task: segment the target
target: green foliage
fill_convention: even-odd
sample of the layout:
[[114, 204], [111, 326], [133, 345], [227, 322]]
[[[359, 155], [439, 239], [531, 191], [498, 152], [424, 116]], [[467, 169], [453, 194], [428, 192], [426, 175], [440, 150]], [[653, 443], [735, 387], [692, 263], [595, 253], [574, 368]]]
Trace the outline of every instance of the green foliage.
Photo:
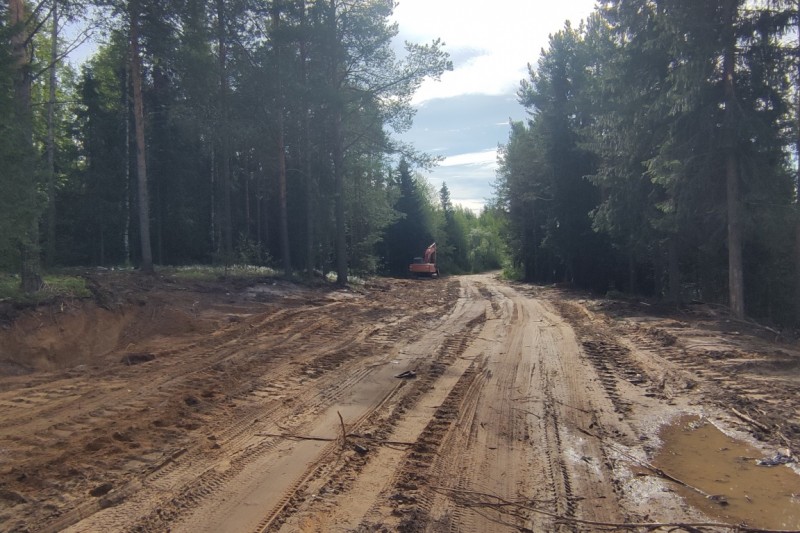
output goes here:
[[168, 275], [173, 276], [178, 279], [202, 281], [210, 281], [230, 277], [241, 279], [256, 279], [266, 277], [277, 277], [280, 275], [279, 271], [273, 268], [265, 266], [251, 265], [243, 263], [228, 266], [198, 265], [188, 265], [177, 267], [163, 267], [158, 269], [159, 275]]
[[[140, 260], [137, 178], [129, 57], [129, 23], [136, 16], [142, 57], [145, 143], [153, 259], [157, 264], [191, 264], [199, 262], [265, 262], [291, 255], [295, 267], [324, 271], [338, 256], [347, 256], [352, 271], [369, 274], [382, 267], [383, 231], [397, 220], [398, 187], [392, 182], [389, 160], [403, 150], [417, 163], [429, 159], [391, 139], [391, 133], [408, 129], [413, 113], [410, 98], [425, 78], [436, 78], [452, 67], [440, 40], [424, 44], [408, 43], [404, 54], [397, 54], [391, 42], [398, 30], [390, 21], [393, 4], [369, 0], [272, 3], [187, 1], [176, 3], [151, 1], [101, 0], [88, 3], [64, 2], [61, 15], [75, 20], [97, 8], [108, 39], [77, 75], [59, 64], [56, 182], [53, 198], [43, 198], [48, 189], [40, 186], [37, 165], [45, 159], [47, 75], [33, 79], [34, 143], [27, 147], [13, 94], [15, 75], [9, 46], [0, 47], [0, 134], [4, 140], [0, 147], [0, 269], [20, 266], [20, 244], [33, 251], [38, 243], [30, 231], [43, 205], [56, 205], [55, 263], [63, 265], [90, 264], [137, 264]], [[31, 16], [34, 48], [32, 71], [47, 72], [50, 46], [46, 8]], [[0, 36], [5, 44], [10, 40], [6, 8], [1, 6]], [[285, 160], [285, 212], [279, 189], [279, 160]], [[281, 249], [278, 227], [288, 226], [290, 255]]]
[[499, 205], [509, 213], [509, 246], [514, 252], [513, 261], [524, 273], [525, 279], [543, 281], [567, 281], [591, 287], [604, 287], [608, 285], [609, 268], [597, 259], [608, 255], [608, 247], [603, 237], [592, 231], [589, 213], [596, 207], [600, 197], [599, 190], [585, 177], [593, 172], [596, 166], [595, 155], [580, 142], [583, 131], [593, 122], [593, 110], [588, 95], [589, 80], [588, 47], [581, 32], [567, 24], [563, 30], [551, 36], [550, 47], [540, 58], [537, 71], [531, 70], [530, 80], [522, 83], [519, 93], [520, 102], [530, 109], [533, 117], [527, 125], [522, 123], [512, 124], [509, 142], [501, 152], [501, 162], [497, 192]]
[[396, 177], [391, 185], [398, 193], [393, 207], [397, 214], [397, 218], [394, 223], [387, 227], [382, 242], [381, 249], [384, 260], [384, 267], [388, 273], [399, 275], [406, 274], [413, 257], [421, 256], [427, 247], [434, 241], [437, 230], [434, 225], [434, 212], [426, 183], [422, 177], [412, 175], [408, 162], [404, 158], [399, 164]]
[[44, 276], [42, 289], [33, 294], [27, 294], [21, 289], [19, 277], [0, 273], [0, 301], [10, 301], [28, 303], [36, 303], [68, 298], [88, 298], [92, 294], [86, 286], [85, 279], [76, 276], [52, 274]]
[[452, 204], [446, 183], [437, 192], [422, 175], [412, 175], [407, 162], [403, 160], [399, 165], [397, 178], [390, 186], [398, 192], [394, 206], [397, 218], [387, 228], [378, 249], [385, 260], [385, 272], [397, 275], [406, 275], [410, 264], [414, 257], [421, 257], [430, 243], [437, 242], [437, 264], [441, 273], [447, 275], [482, 272], [500, 268], [506, 256], [506, 247], [501, 236], [503, 220], [496, 210], [487, 208], [478, 216], [462, 206]]
[[[729, 262], [727, 237], [731, 218], [737, 216], [727, 201], [726, 179], [737, 175], [743, 232], [745, 297], [750, 313], [786, 322], [794, 282], [790, 267], [794, 193], [790, 174], [791, 158], [798, 132], [791, 125], [793, 89], [789, 82], [796, 62], [780, 41], [796, 13], [785, 3], [770, 11], [735, 0], [720, 3], [672, 2], [669, 6], [648, 0], [603, 2], [586, 24], [576, 30], [568, 25], [550, 38], [550, 45], [519, 91], [520, 102], [532, 112], [530, 122], [512, 124], [508, 143], [502, 148], [496, 202], [507, 218], [506, 239], [512, 253], [509, 274], [540, 281], [570, 281], [605, 292], [609, 288], [665, 296], [692, 287], [691, 297], [726, 302]], [[736, 58], [734, 73], [726, 77], [724, 56], [732, 50]]]
[[495, 208], [484, 208], [480, 215], [471, 226], [467, 234], [468, 259], [471, 272], [475, 273], [500, 269], [507, 261], [507, 252], [505, 243], [502, 238], [503, 227], [502, 216]]
[[58, 212], [60, 216], [57, 255], [62, 264], [72, 265], [89, 263], [103, 265], [123, 264], [129, 259], [122, 236], [128, 224], [129, 184], [127, 180], [126, 135], [125, 71], [122, 62], [125, 56], [125, 44], [116, 33], [111, 45], [102, 49], [84, 66], [77, 82], [76, 92], [82, 105], [76, 108], [72, 130], [80, 140], [68, 153], [74, 158], [71, 166], [65, 169], [65, 178], [56, 191]]
[[381, 259], [379, 252], [386, 229], [398, 219], [398, 214], [393, 208], [393, 202], [397, 193], [390, 188], [387, 177], [391, 172], [391, 168], [385, 165], [379, 160], [364, 157], [351, 167], [350, 175], [352, 179], [348, 185], [348, 203], [350, 243], [349, 248], [350, 270], [357, 275], [371, 275], [381, 268]]
[[[496, 204], [478, 215], [453, 204], [446, 184], [437, 192], [411, 170], [431, 161], [391, 138], [410, 126], [412, 95], [426, 77], [436, 78], [452, 67], [440, 41], [407, 45], [406, 55], [397, 54], [391, 44], [399, 29], [389, 22], [393, 4], [374, 0], [271, 3], [186, 1], [178, 2], [107, 0], [108, 40], [78, 74], [59, 66], [55, 197], [47, 198], [43, 178], [49, 41], [42, 9], [31, 18], [32, 44], [32, 106], [17, 98], [21, 72], [13, 62], [6, 4], [0, 10], [0, 119], [0, 269], [16, 268], [41, 245], [34, 229], [45, 204], [56, 203], [56, 264], [126, 264], [139, 262], [135, 156], [128, 61], [128, 16], [139, 15], [142, 41], [146, 143], [154, 259], [158, 264], [260, 263], [291, 256], [292, 267], [324, 272], [342, 265], [361, 275], [381, 271], [404, 274], [411, 259], [436, 240], [443, 273], [473, 272], [502, 267], [512, 275], [536, 281], [568, 281], [604, 292], [621, 289], [660, 296], [691, 286], [693, 297], [725, 302], [728, 271], [726, 180], [731, 160], [739, 179], [746, 299], [750, 313], [786, 321], [796, 274], [789, 267], [795, 219], [792, 155], [798, 135], [794, 105], [796, 50], [788, 50], [785, 37], [797, 18], [797, 7], [781, 1], [768, 9], [736, 0], [721, 2], [614, 0], [602, 3], [584, 25], [559, 30], [517, 93], [531, 120], [511, 124], [508, 143], [501, 148]], [[732, 77], [721, 71], [732, 48], [737, 60]], [[289, 251], [282, 249], [279, 228], [288, 227]], [[67, 1], [75, 16], [87, 6]], [[286, 210], [281, 198], [285, 162]], [[396, 171], [396, 154], [406, 155]]]
[[240, 233], [235, 249], [236, 264], [243, 265], [274, 266], [274, 261], [266, 250], [258, 243], [251, 240], [246, 234]]
[[28, 28], [12, 27], [8, 21], [8, 12], [6, 8], [0, 11], [0, 97], [0, 192], [0, 268], [19, 269], [22, 262], [22, 250], [35, 251], [37, 247], [36, 237], [31, 230], [41, 208], [41, 200], [36, 189], [39, 178], [36, 153], [31, 138], [32, 117], [30, 103], [26, 107], [17, 96], [17, 90], [21, 84], [20, 71], [29, 67], [16, 65], [12, 52], [11, 40], [17, 32], [28, 32]]
[[441, 237], [437, 238], [441, 269], [452, 274], [468, 272], [472, 270], [468, 255], [469, 249], [467, 239], [470, 223], [470, 218], [476, 218], [473, 214], [460, 206], [454, 207], [450, 199], [450, 194], [447, 186], [444, 182], [439, 192], [439, 197], [442, 215], [441, 228]]

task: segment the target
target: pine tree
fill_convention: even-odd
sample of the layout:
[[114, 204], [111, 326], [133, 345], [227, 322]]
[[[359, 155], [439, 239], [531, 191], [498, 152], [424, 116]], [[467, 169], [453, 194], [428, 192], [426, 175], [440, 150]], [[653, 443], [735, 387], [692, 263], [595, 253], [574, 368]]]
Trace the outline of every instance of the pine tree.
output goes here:
[[10, 0], [8, 6], [8, 23], [11, 58], [11, 75], [14, 100], [12, 115], [14, 121], [11, 131], [12, 138], [11, 143], [17, 150], [18, 163], [12, 165], [9, 173], [21, 195], [21, 207], [14, 210], [21, 215], [21, 228], [17, 228], [15, 239], [20, 250], [21, 282], [22, 290], [29, 294], [37, 291], [41, 288], [38, 216], [39, 209], [36, 196], [37, 180], [35, 161], [36, 155], [33, 146], [33, 116], [31, 104], [32, 79], [31, 52], [30, 48], [33, 35], [29, 25], [33, 23], [29, 18], [23, 0]]
[[387, 270], [396, 275], [401, 275], [407, 272], [409, 263], [413, 257], [420, 256], [433, 240], [432, 224], [426, 213], [424, 193], [421, 189], [421, 185], [412, 174], [408, 162], [404, 159], [398, 164], [396, 184], [399, 194], [393, 207], [400, 217], [392, 225], [387, 228], [384, 240], [386, 244], [384, 254]]

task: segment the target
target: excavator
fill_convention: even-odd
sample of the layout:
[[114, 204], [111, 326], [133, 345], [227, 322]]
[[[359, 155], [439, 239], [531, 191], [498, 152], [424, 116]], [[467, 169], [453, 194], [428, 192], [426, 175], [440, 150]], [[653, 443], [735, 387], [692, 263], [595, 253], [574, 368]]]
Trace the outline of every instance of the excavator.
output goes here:
[[415, 257], [409, 267], [409, 272], [417, 276], [427, 276], [431, 277], [440, 275], [436, 261], [436, 243], [434, 242], [424, 251], [424, 257]]

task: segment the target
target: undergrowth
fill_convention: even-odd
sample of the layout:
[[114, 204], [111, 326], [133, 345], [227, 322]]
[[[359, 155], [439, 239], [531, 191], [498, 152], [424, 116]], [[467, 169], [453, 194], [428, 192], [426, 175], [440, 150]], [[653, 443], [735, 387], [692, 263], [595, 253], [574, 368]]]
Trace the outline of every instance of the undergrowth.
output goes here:
[[58, 297], [63, 298], [85, 298], [92, 295], [87, 287], [85, 281], [82, 277], [60, 274], [50, 274], [43, 276], [43, 286], [39, 291], [27, 295], [21, 288], [19, 275], [0, 274], [0, 301], [11, 301], [25, 303], [34, 303], [48, 301]]

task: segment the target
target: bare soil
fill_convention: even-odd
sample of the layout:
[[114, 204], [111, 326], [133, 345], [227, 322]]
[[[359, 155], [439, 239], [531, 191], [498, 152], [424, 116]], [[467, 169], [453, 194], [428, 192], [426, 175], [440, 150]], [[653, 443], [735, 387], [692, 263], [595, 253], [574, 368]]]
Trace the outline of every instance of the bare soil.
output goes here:
[[[174, 532], [355, 531], [649, 531], [800, 530], [800, 482], [795, 465], [748, 468], [749, 475], [783, 475], [778, 492], [766, 496], [756, 483], [744, 493], [727, 491], [734, 478], [726, 472], [765, 457], [800, 449], [800, 349], [757, 324], [734, 321], [718, 308], [697, 305], [679, 310], [595, 298], [554, 288], [509, 284], [489, 275], [420, 280], [376, 280], [360, 288], [309, 287], [272, 279], [203, 283], [108, 272], [91, 278], [94, 299], [41, 306], [0, 322], [0, 531], [170, 531]], [[682, 437], [698, 436], [711, 455], [693, 451]], [[699, 429], [705, 426], [721, 433], [712, 444]], [[694, 472], [711, 471], [709, 485]]]

